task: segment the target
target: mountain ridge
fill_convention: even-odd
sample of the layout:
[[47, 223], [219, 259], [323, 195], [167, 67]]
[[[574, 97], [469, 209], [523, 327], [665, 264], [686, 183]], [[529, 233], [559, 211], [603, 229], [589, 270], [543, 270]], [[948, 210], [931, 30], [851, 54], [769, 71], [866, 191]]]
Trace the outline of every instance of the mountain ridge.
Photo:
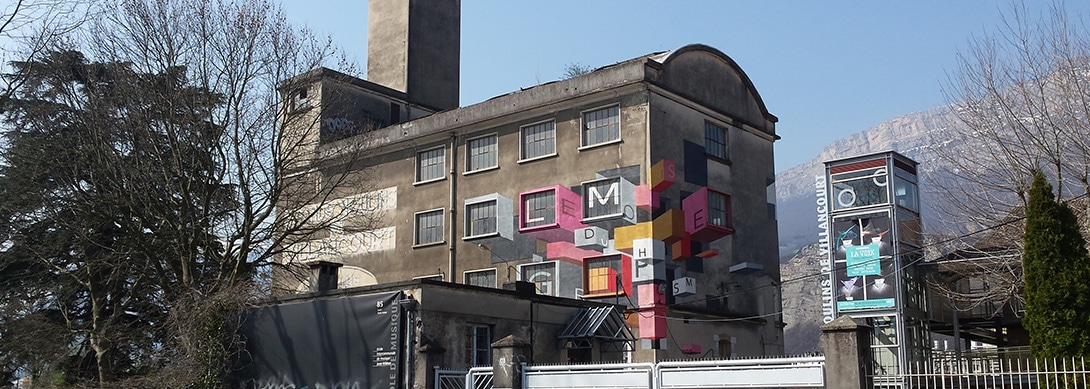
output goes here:
[[808, 161], [777, 174], [777, 214], [779, 230], [783, 308], [786, 353], [799, 354], [819, 351], [818, 341], [822, 322], [820, 277], [814, 275], [819, 273], [821, 256], [818, 244], [818, 217], [816, 199], [815, 177], [824, 175], [824, 162], [879, 152], [895, 151], [917, 161], [920, 165], [918, 175], [921, 199], [921, 219], [926, 221], [936, 207], [927, 194], [928, 176], [940, 163], [935, 152], [942, 142], [935, 143], [942, 131], [958, 122], [949, 106], [941, 106], [896, 117], [865, 130], [834, 141], [823, 148], [820, 153]]

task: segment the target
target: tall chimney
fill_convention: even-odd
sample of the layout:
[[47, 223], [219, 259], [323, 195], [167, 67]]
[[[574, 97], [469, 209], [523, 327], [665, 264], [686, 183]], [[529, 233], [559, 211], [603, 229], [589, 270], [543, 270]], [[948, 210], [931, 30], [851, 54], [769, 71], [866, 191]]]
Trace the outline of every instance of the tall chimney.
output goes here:
[[339, 268], [343, 266], [343, 264], [325, 261], [315, 261], [309, 265], [311, 272], [311, 280], [310, 291], [315, 292], [321, 292], [338, 289]]
[[453, 109], [459, 107], [460, 23], [460, 0], [370, 0], [368, 12], [368, 45], [367, 80], [407, 93], [409, 100], [437, 110]]

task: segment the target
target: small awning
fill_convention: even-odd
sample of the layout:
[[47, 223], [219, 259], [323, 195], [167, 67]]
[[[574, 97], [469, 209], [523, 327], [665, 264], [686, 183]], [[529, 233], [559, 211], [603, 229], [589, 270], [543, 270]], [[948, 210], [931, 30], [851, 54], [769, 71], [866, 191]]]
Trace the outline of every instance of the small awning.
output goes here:
[[[565, 348], [574, 349], [591, 348], [594, 340], [598, 340], [608, 344], [622, 343], [626, 344], [630, 343], [634, 346], [635, 337], [625, 323], [623, 313], [615, 306], [602, 306], [604, 307], [583, 308], [573, 315], [568, 324], [558, 338], [565, 341]], [[622, 351], [627, 348], [622, 344], [618, 351]]]

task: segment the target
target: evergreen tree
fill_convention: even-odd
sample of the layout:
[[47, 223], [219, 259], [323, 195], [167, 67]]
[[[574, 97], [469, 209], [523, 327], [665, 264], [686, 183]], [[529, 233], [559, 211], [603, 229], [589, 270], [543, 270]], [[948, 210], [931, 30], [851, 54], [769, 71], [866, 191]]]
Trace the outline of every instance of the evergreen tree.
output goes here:
[[1025, 247], [1024, 258], [1026, 313], [1023, 323], [1030, 335], [1034, 354], [1040, 357], [1090, 356], [1090, 262], [1084, 237], [1080, 233], [1076, 216], [1066, 204], [1058, 203], [1053, 194], [1051, 186], [1041, 171], [1036, 171], [1029, 191], [1024, 238]]
[[229, 188], [210, 177], [216, 168], [210, 143], [219, 138], [218, 128], [206, 120], [218, 97], [205, 90], [186, 86], [182, 68], [156, 74], [135, 72], [128, 63], [87, 61], [79, 51], [57, 51], [37, 60], [14, 64], [26, 81], [6, 105], [5, 162], [0, 168], [0, 215], [6, 222], [0, 230], [0, 299], [6, 303], [0, 313], [0, 357], [9, 361], [32, 361], [28, 367], [37, 375], [55, 377], [64, 385], [91, 379], [99, 384], [136, 375], [160, 362], [164, 328], [171, 302], [192, 290], [205, 290], [218, 270], [208, 268], [220, 254], [220, 245], [211, 230], [217, 215], [230, 209]]

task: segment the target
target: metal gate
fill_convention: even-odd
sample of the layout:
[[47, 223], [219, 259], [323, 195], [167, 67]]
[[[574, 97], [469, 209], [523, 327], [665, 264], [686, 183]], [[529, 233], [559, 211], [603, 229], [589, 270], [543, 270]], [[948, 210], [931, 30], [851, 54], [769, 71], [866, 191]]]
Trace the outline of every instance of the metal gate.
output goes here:
[[824, 357], [806, 357], [730, 360], [707, 360], [651, 363], [538, 366], [525, 366], [523, 370], [523, 386], [527, 389], [581, 388], [596, 389], [646, 388], [652, 389], [729, 388], [824, 388]]

